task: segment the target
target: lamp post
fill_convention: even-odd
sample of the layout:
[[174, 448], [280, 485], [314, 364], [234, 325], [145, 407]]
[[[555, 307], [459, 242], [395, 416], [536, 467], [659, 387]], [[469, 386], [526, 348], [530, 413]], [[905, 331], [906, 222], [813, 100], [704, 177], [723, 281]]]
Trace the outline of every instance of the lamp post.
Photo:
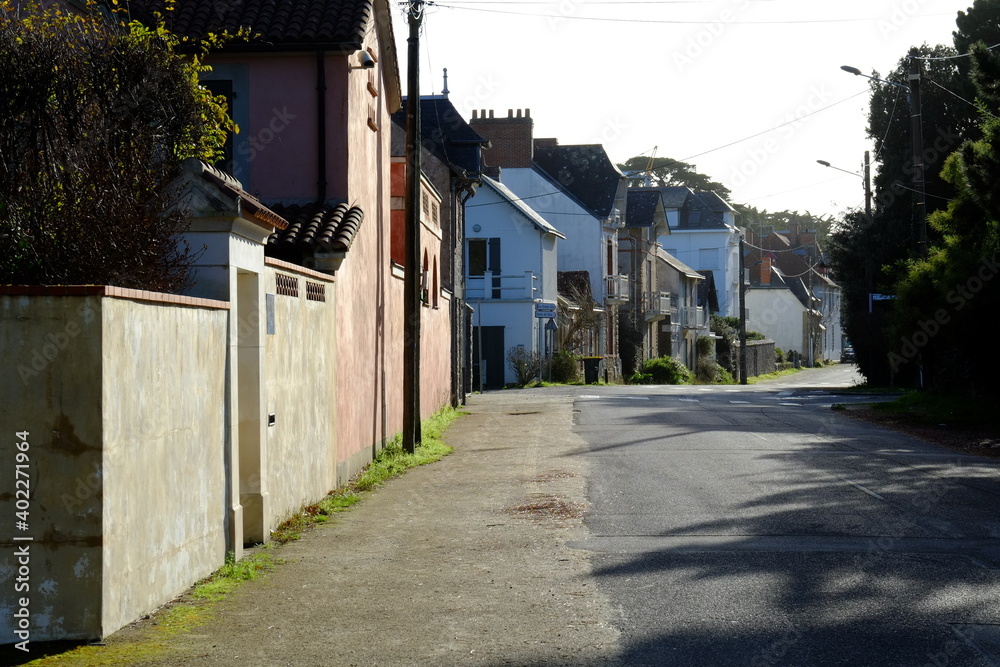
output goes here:
[[[870, 164], [870, 151], [865, 151], [864, 155], [863, 174], [835, 167], [825, 160], [817, 160], [818, 163], [824, 166], [857, 176], [864, 180], [866, 222], [869, 227], [873, 224], [871, 205]], [[865, 274], [868, 304], [869, 328], [871, 329], [873, 276], [870, 259], [866, 261]], [[868, 352], [869, 368], [872, 368], [872, 347], [869, 343]]]
[[874, 81], [896, 87], [907, 91], [911, 117], [911, 141], [913, 168], [913, 180], [916, 197], [918, 235], [918, 251], [921, 256], [926, 256], [927, 249], [926, 202], [924, 172], [920, 86], [921, 74], [920, 61], [914, 48], [909, 51], [910, 64], [908, 75], [908, 86], [864, 74], [857, 68], [845, 65], [840, 68], [849, 73], [867, 78]]

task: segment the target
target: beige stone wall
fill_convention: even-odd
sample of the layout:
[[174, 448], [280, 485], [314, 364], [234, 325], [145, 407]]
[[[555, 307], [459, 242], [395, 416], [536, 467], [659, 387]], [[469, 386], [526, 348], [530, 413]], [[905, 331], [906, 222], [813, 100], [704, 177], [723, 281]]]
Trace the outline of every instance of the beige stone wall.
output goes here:
[[[28, 590], [19, 593], [10, 585], [0, 590], [0, 608], [15, 609], [21, 596], [28, 598], [31, 641], [103, 637], [166, 601], [221, 565], [225, 556], [223, 431], [225, 360], [228, 311], [223, 308], [180, 304], [181, 299], [134, 292], [135, 300], [102, 296], [108, 287], [73, 288], [91, 296], [55, 296], [41, 288], [38, 296], [0, 296], [0, 370], [8, 380], [0, 390], [0, 422], [9, 433], [28, 431], [30, 492], [28, 530], [1, 532], [0, 580], [13, 582], [19, 566], [12, 555], [26, 543], [30, 551]], [[0, 483], [0, 511], [13, 518], [16, 508], [14, 475], [5, 475]], [[0, 615], [0, 644], [17, 640], [12, 613]], [[11, 540], [14, 534], [34, 538], [28, 543]]]
[[219, 567], [225, 559], [225, 510], [224, 413], [227, 329], [228, 311], [106, 298], [103, 303], [103, 361], [102, 403], [104, 416], [103, 583], [102, 636], [114, 631], [146, 612], [160, 605]]
[[[334, 374], [336, 326], [333, 281], [314, 272], [296, 270], [290, 265], [279, 265], [269, 260], [264, 279], [266, 293], [274, 295], [274, 333], [265, 337], [266, 395], [266, 414], [274, 416], [274, 424], [268, 426], [266, 438], [269, 491], [273, 525], [279, 523], [304, 505], [315, 502], [336, 486], [336, 437], [337, 429]], [[297, 280], [298, 296], [276, 294], [276, 278], [278, 274]], [[308, 299], [308, 284], [321, 286], [325, 301]]]
[[[0, 643], [17, 642], [15, 614], [21, 597], [28, 599], [30, 640], [91, 638], [101, 634], [103, 492], [102, 429], [102, 340], [101, 299], [92, 297], [0, 296], [0, 401], [4, 472], [0, 479], [0, 582]], [[29, 496], [26, 516], [27, 530], [18, 530], [14, 524], [16, 508], [15, 449], [12, 445], [16, 433], [27, 431], [26, 469]], [[22, 575], [26, 589], [14, 589], [20, 566], [14, 552], [26, 547], [29, 553]], [[31, 542], [14, 542], [14, 537], [32, 537]]]

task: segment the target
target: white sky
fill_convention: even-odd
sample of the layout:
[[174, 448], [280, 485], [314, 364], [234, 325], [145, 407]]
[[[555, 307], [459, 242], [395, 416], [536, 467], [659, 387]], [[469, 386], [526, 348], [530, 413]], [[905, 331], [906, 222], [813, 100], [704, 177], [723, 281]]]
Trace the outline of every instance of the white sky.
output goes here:
[[[971, 6], [971, 0], [791, 0], [535, 1], [442, 0], [428, 9], [421, 38], [421, 94], [441, 93], [443, 68], [448, 67], [450, 99], [468, 121], [473, 109], [491, 109], [504, 117], [509, 109], [529, 108], [535, 121], [535, 137], [557, 137], [561, 144], [602, 143], [615, 162], [658, 148], [656, 155], [685, 160], [732, 190], [732, 200], [772, 211], [787, 209], [834, 215], [863, 204], [862, 179], [818, 165], [817, 158], [847, 170], [860, 172], [864, 151], [872, 148], [865, 136], [868, 81], [839, 70], [845, 64], [886, 75], [913, 44], [951, 44], [956, 12]], [[395, 34], [405, 95], [408, 29], [401, 9], [394, 9]], [[744, 141], [738, 141], [796, 119], [795, 123]], [[898, 131], [909, 133], [909, 125], [901, 114]], [[924, 137], [934, 137], [935, 129], [924, 127]], [[906, 98], [901, 94], [899, 114], [905, 110]]]

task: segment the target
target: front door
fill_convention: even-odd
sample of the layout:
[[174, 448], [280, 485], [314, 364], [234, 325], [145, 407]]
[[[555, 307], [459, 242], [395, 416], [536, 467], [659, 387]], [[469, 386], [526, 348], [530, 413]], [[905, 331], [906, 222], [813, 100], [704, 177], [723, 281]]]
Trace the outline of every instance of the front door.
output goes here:
[[504, 363], [504, 326], [484, 326], [482, 327], [473, 327], [473, 389], [495, 389], [504, 387], [505, 368]]

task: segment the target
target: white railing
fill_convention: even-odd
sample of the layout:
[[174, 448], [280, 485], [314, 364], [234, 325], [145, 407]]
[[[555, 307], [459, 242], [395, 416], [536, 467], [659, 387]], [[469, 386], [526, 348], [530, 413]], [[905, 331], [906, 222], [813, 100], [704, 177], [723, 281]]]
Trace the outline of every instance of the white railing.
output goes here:
[[525, 271], [524, 273], [508, 275], [496, 275], [488, 271], [482, 276], [467, 276], [466, 281], [466, 297], [467, 301], [478, 300], [535, 300], [538, 290], [536, 283], [538, 277], [531, 271]]
[[644, 294], [644, 305], [645, 319], [648, 321], [656, 321], [664, 319], [670, 313], [671, 303], [671, 296], [669, 292], [652, 292]]
[[612, 303], [627, 303], [629, 300], [629, 277], [626, 275], [612, 275], [605, 278], [605, 301]]
[[681, 309], [682, 317], [682, 323], [684, 328], [691, 329], [702, 328], [706, 326], [707, 321], [705, 309], [702, 307], [685, 307]]

